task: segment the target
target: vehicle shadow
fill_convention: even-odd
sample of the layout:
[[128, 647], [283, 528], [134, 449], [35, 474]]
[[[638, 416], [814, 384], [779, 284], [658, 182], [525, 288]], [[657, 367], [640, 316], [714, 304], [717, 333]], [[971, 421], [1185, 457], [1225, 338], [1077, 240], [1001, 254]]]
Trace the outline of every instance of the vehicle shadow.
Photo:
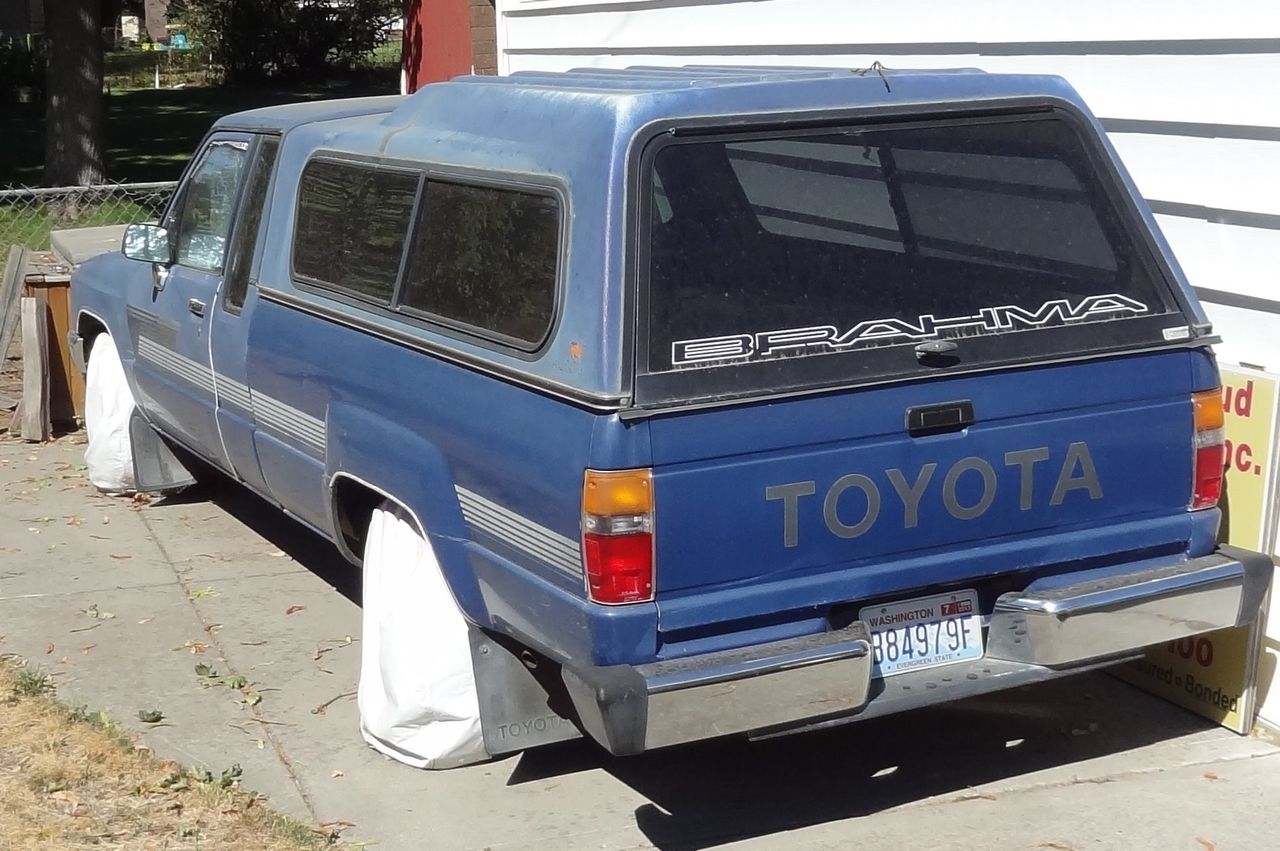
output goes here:
[[279, 509], [239, 484], [218, 473], [209, 472], [201, 477], [196, 484], [182, 491], [162, 496], [155, 504], [165, 506], [211, 502], [293, 559], [357, 605], [361, 604], [361, 576], [359, 570], [344, 558], [333, 545], [314, 532], [283, 514]]
[[576, 741], [524, 753], [508, 782], [514, 784], [599, 768], [631, 787], [650, 801], [635, 810], [636, 826], [660, 850], [698, 849], [866, 815], [940, 795], [944, 800], [997, 799], [1005, 790], [1047, 783], [1106, 782], [1101, 768], [1058, 771], [1052, 769], [1125, 752], [1208, 729], [1211, 723], [1146, 695], [1102, 672], [825, 730], [755, 742], [733, 739], [672, 748], [632, 758], [613, 758], [591, 743]]

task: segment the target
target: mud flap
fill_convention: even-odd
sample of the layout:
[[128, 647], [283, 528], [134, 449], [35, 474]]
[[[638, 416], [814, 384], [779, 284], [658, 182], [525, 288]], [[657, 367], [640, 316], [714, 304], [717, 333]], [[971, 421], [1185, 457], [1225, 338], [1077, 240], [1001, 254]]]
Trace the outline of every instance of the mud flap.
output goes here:
[[171, 449], [144, 418], [136, 408], [130, 417], [129, 426], [135, 489], [140, 492], [153, 492], [178, 490], [195, 484], [196, 478], [179, 460]]
[[469, 632], [478, 698], [482, 733], [486, 752], [495, 756], [538, 746], [582, 737], [572, 718], [576, 715], [555, 665], [521, 648], [509, 639], [493, 636], [469, 624]]

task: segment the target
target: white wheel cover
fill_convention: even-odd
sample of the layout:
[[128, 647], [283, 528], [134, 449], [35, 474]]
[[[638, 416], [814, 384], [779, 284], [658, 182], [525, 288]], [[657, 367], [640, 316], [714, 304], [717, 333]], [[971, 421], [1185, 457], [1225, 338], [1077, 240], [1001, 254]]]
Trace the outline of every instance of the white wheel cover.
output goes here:
[[90, 481], [100, 492], [117, 493], [132, 491], [135, 485], [129, 423], [134, 407], [134, 402], [115, 343], [109, 334], [103, 332], [94, 341], [88, 362], [86, 379], [85, 422], [88, 441], [85, 453], [85, 460]]
[[489, 758], [484, 749], [467, 626], [442, 575], [435, 553], [403, 509], [386, 504], [373, 512], [364, 553], [362, 663], [357, 697], [364, 739], [379, 752], [414, 767], [434, 769], [457, 767]]

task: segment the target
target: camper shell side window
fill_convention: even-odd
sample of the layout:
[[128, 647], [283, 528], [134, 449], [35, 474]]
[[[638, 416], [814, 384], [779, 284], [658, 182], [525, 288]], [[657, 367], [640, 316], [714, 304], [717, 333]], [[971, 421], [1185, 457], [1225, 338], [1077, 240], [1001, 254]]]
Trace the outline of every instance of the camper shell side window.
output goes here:
[[305, 165], [299, 181], [292, 259], [293, 279], [300, 288], [358, 305], [383, 317], [478, 341], [526, 359], [537, 355], [549, 337], [557, 317], [566, 242], [566, 193], [558, 186], [530, 182], [522, 176], [459, 174], [442, 172], [419, 163], [387, 163], [318, 155]]

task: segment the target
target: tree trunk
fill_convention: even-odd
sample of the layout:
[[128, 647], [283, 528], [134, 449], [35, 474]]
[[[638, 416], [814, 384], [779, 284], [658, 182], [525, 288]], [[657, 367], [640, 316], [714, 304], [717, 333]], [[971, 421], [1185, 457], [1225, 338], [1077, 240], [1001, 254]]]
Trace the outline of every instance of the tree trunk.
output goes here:
[[81, 185], [101, 182], [103, 178], [101, 143], [103, 124], [103, 50], [101, 32], [101, 0], [44, 0], [48, 58], [46, 114], [46, 150], [44, 176], [46, 185]]

